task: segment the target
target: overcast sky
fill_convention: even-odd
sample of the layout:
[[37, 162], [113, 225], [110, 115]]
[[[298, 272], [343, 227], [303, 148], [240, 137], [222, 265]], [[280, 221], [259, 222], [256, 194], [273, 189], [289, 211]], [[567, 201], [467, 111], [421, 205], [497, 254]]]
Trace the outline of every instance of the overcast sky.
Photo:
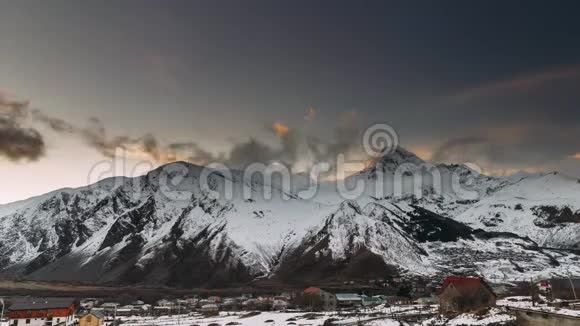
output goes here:
[[[167, 155], [165, 151], [188, 148], [188, 160], [203, 164], [214, 159], [242, 165], [253, 159], [301, 160], [288, 154], [287, 133], [317, 139], [322, 144], [337, 144], [344, 128], [386, 122], [398, 131], [401, 145], [428, 160], [451, 162], [476, 162], [489, 174], [509, 174], [521, 170], [532, 172], [557, 170], [580, 178], [580, 3], [565, 0], [553, 4], [543, 1], [286, 1], [2, 1], [0, 7], [0, 115], [0, 204], [61, 188], [86, 184], [92, 167], [110, 156], [111, 147], [122, 143], [140, 147], [159, 164], [184, 157]], [[27, 111], [24, 117], [14, 115], [15, 107]]]

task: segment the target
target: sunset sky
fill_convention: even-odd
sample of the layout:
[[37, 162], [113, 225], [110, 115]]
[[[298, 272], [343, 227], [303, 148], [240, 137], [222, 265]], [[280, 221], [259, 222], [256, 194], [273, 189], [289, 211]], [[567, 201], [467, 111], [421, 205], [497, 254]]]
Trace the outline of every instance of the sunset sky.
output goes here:
[[[299, 165], [312, 158], [295, 157], [284, 151], [289, 138], [314, 139], [321, 144], [340, 147], [348, 132], [379, 122], [391, 125], [398, 132], [401, 145], [425, 159], [444, 162], [474, 162], [484, 168], [484, 173], [504, 175], [520, 171], [535, 172], [556, 170], [580, 178], [580, 4], [575, 1], [561, 1], [549, 7], [546, 1], [286, 1], [70, 1], [3, 1], [0, 5], [0, 175], [0, 204], [62, 188], [86, 185], [93, 167], [109, 157], [115, 144], [136, 146], [142, 155], [131, 155], [131, 161], [150, 159], [156, 165], [184, 157], [174, 154], [186, 148], [190, 162], [202, 164], [218, 159], [238, 167], [254, 160], [281, 159]], [[17, 108], [25, 111], [23, 116], [14, 115]]]

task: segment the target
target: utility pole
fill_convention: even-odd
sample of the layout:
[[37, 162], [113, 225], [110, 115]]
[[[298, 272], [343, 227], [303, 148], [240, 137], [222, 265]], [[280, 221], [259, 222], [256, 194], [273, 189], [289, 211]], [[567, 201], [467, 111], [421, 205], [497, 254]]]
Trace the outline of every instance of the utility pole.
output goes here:
[[578, 300], [577, 295], [576, 293], [574, 284], [571, 278], [570, 279], [570, 275], [568, 278], [573, 292], [574, 298], [576, 300]]
[[536, 300], [534, 290], [535, 290], [535, 286], [533, 280], [533, 278], [530, 278], [530, 293], [532, 301], [532, 305], [535, 306], [536, 306]]
[[1, 324], [4, 317], [3, 318], [5, 307], [5, 303], [3, 298], [0, 298], [0, 304], [2, 304], [2, 308], [0, 316], [0, 324]]
[[114, 308], [114, 315], [113, 326], [116, 326], [117, 325], [116, 321], [117, 309], [117, 305], [115, 305]]
[[178, 325], [180, 325], [180, 321], [181, 309], [181, 304], [180, 300], [177, 300], [178, 306]]
[[550, 280], [549, 288], [552, 300], [553, 303], [555, 300], [555, 298], [553, 288], [554, 281], [553, 276]]

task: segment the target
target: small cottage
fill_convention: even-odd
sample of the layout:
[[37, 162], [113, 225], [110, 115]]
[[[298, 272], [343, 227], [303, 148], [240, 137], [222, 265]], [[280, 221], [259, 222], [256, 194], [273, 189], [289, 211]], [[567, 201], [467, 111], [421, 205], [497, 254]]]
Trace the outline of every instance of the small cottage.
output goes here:
[[316, 287], [309, 287], [303, 291], [303, 295], [305, 300], [304, 304], [311, 309], [320, 309], [324, 311], [331, 311], [336, 310], [337, 306], [337, 300], [335, 295], [331, 293]]
[[94, 312], [91, 311], [91, 312], [79, 318], [79, 326], [100, 326], [104, 325], [104, 322], [105, 316], [102, 312], [98, 311]]
[[337, 305], [340, 307], [347, 307], [362, 306], [363, 302], [363, 300], [361, 296], [357, 294], [351, 293], [339, 293], [337, 294], [336, 295]]
[[445, 279], [439, 298], [439, 307], [440, 313], [446, 314], [453, 313], [457, 313], [472, 312], [484, 308], [495, 306], [496, 300], [496, 296], [491, 287], [481, 278], [469, 277], [450, 276]]

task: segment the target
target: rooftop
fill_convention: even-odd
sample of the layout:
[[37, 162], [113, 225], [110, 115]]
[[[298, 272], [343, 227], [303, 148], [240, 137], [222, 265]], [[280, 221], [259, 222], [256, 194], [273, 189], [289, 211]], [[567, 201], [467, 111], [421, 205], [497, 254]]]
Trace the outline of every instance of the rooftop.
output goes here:
[[92, 311], [82, 316], [83, 317], [87, 315], [92, 315], [99, 319], [104, 319], [105, 317], [104, 313], [100, 311]]
[[10, 311], [29, 310], [57, 309], [64, 308], [68, 308], [74, 304], [74, 299], [70, 298], [21, 298], [13, 301], [13, 304], [9, 308]]
[[357, 301], [362, 299], [360, 295], [351, 293], [340, 293], [336, 294], [337, 301]]
[[480, 278], [474, 277], [452, 276], [448, 276], [445, 280], [442, 287], [441, 292], [445, 291], [446, 288], [451, 284], [463, 295], [470, 295], [476, 292], [480, 285], [485, 287], [492, 293], [494, 293], [490, 286], [486, 282]]
[[302, 291], [306, 294], [311, 295], [318, 295], [322, 289], [314, 287], [310, 287]]

